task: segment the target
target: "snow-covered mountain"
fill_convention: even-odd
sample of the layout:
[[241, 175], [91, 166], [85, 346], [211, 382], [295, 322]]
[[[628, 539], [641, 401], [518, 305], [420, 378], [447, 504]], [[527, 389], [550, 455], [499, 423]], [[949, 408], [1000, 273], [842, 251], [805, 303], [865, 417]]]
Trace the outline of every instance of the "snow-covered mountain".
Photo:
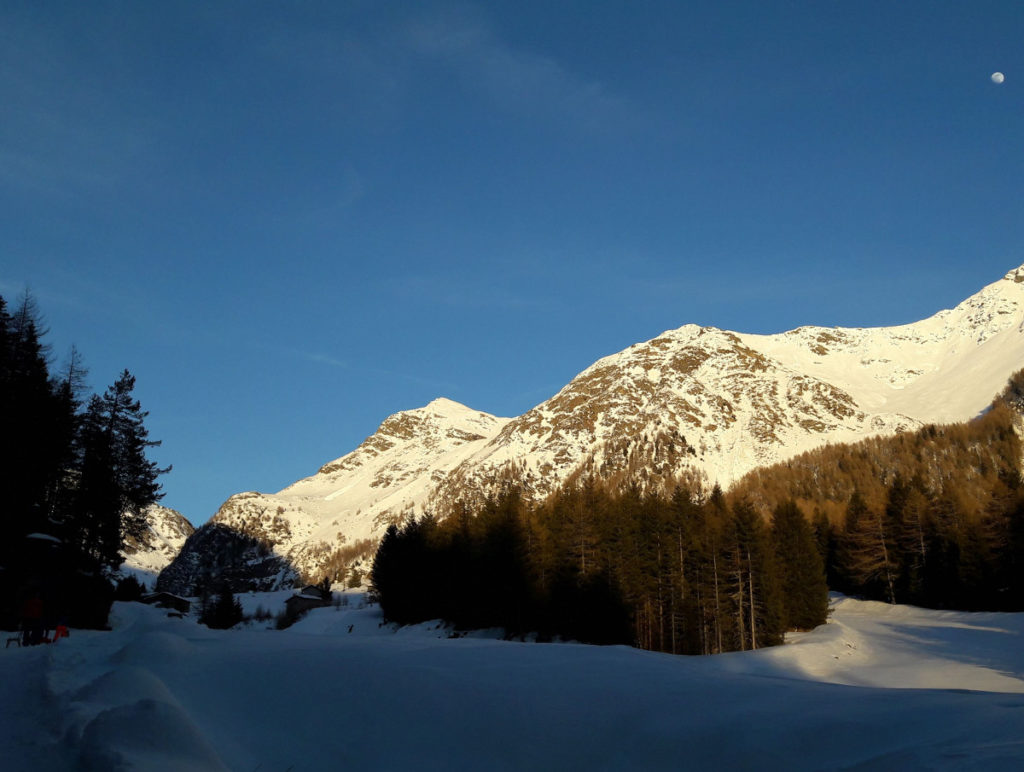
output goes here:
[[1024, 366], [1024, 265], [956, 306], [917, 323], [885, 328], [839, 328], [805, 327], [775, 335], [742, 334], [689, 324], [605, 358], [583, 371], [555, 396], [505, 425], [496, 438], [448, 478], [441, 490], [476, 489], [514, 464], [539, 493], [547, 493], [581, 468], [606, 475], [626, 467], [651, 473], [690, 470], [726, 487], [753, 468], [778, 462], [823, 443], [847, 442], [873, 434], [892, 433], [924, 424], [968, 420], [984, 409], [1014, 371]]
[[595, 362], [547, 401], [514, 419], [497, 418], [444, 399], [390, 417], [358, 448], [276, 494], [242, 493], [229, 499], [211, 521], [260, 540], [312, 579], [344, 545], [380, 537], [389, 523], [428, 509], [443, 513], [454, 501], [483, 495], [507, 478], [523, 481], [528, 495], [543, 496], [576, 474], [637, 475], [657, 481], [686, 477], [727, 486], [754, 467], [775, 463], [816, 446], [893, 433], [928, 423], [968, 420], [984, 410], [1013, 372], [1024, 366], [1024, 269], [1023, 265], [955, 307], [913, 324], [880, 328], [803, 327], [776, 335], [743, 334], [689, 324]]
[[[447, 399], [437, 399], [425, 407], [392, 415], [354, 451], [325, 465], [314, 475], [297, 482], [276, 494], [240, 493], [229, 498], [207, 525], [203, 526], [170, 571], [161, 578], [161, 586], [181, 593], [194, 583], [198, 572], [210, 567], [203, 554], [210, 542], [204, 533], [217, 525], [272, 546], [274, 552], [311, 577], [318, 577], [321, 567], [334, 558], [339, 550], [351, 549], [362, 540], [379, 538], [388, 524], [423, 509], [437, 485], [493, 438], [508, 420], [484, 414]], [[261, 589], [275, 588], [266, 582], [271, 572], [261, 569], [248, 586]], [[222, 537], [213, 541], [223, 547]]]
[[191, 523], [175, 510], [155, 504], [145, 510], [147, 528], [142, 537], [138, 539], [130, 537], [126, 540], [124, 551], [124, 562], [120, 569], [122, 574], [133, 574], [142, 581], [149, 583], [168, 565], [175, 559], [188, 538], [195, 530]]

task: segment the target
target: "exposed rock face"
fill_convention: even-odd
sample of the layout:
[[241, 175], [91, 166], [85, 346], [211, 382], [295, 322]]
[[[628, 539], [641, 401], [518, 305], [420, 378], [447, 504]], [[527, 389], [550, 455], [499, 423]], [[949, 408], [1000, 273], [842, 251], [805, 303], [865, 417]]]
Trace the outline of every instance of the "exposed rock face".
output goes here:
[[292, 586], [297, 578], [297, 574], [287, 561], [275, 554], [269, 545], [218, 523], [209, 523], [191, 535], [177, 558], [160, 573], [156, 586], [157, 591], [165, 591], [182, 596], [200, 595], [204, 590], [213, 593], [226, 586], [233, 592], [269, 591]]
[[124, 562], [121, 567], [122, 573], [131, 573], [148, 582], [152, 581], [164, 568], [172, 562], [195, 529], [187, 519], [175, 510], [155, 504], [147, 508], [145, 512], [148, 527], [140, 539], [130, 538], [126, 541], [124, 552]]
[[804, 327], [778, 335], [752, 335], [688, 325], [595, 362], [549, 400], [508, 423], [488, 445], [453, 471], [439, 487], [435, 498], [440, 504], [466, 491], [485, 490], [490, 481], [515, 472], [536, 495], [544, 495], [581, 470], [605, 476], [624, 469], [654, 476], [700, 477], [726, 487], [753, 468], [777, 462], [827, 442], [849, 442], [874, 434], [894, 433], [927, 423], [966, 420], [982, 412], [1024, 360], [1024, 265], [952, 309], [913, 324], [884, 328], [836, 328]]
[[426, 407], [392, 415], [356, 450], [323, 466], [318, 473], [272, 495], [245, 493], [230, 498], [210, 522], [271, 544], [275, 552], [312, 579], [346, 543], [380, 536], [389, 523], [428, 509], [442, 513], [456, 500], [482, 496], [506, 478], [524, 482], [528, 496], [541, 497], [577, 474], [640, 476], [655, 484], [683, 477], [727, 486], [753, 468], [777, 462], [826, 442], [842, 442], [914, 428], [926, 423], [968, 420], [983, 410], [1024, 362], [1024, 265], [955, 307], [917, 323], [887, 328], [802, 328], [775, 335], [752, 335], [688, 325], [597, 361], [551, 398], [516, 419], [497, 418], [441, 398]]

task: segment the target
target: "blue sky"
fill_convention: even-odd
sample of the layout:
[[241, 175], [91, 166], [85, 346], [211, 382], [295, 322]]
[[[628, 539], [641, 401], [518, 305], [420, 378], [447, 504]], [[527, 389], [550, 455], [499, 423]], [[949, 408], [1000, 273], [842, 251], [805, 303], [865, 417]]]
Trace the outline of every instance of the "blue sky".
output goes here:
[[357, 446], [388, 415], [445, 396], [497, 415], [517, 415], [550, 396], [595, 359], [689, 322], [751, 332], [776, 332], [804, 324], [870, 326], [910, 322], [947, 308], [1024, 261], [1024, 4], [1006, 2], [517, 2], [92, 3], [8, 2], [0, 5], [0, 292], [11, 301], [29, 286], [46, 314], [56, 361], [75, 343], [99, 392], [125, 367], [136, 375], [158, 462], [175, 466], [163, 480], [167, 503], [200, 524], [233, 492], [278, 490]]

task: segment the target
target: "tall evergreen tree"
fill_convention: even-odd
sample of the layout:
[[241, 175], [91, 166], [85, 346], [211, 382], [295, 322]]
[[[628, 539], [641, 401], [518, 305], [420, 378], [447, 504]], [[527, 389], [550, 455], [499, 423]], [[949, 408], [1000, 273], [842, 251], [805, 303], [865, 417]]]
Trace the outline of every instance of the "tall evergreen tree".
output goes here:
[[732, 567], [731, 597], [734, 605], [735, 631], [740, 649], [753, 649], [781, 643], [784, 630], [784, 605], [779, 578], [779, 571], [764, 522], [748, 502], [741, 501], [733, 508], [730, 532], [730, 560]]
[[199, 621], [211, 628], [218, 629], [228, 629], [242, 621], [244, 617], [243, 609], [240, 601], [235, 597], [228, 587], [224, 587], [217, 596], [216, 602], [206, 604]]
[[0, 338], [3, 344], [3, 367], [0, 376], [0, 469], [5, 497], [5, 547], [15, 551], [20, 549], [22, 536], [33, 531], [49, 532], [46, 504], [48, 491], [60, 473], [60, 463], [63, 452], [62, 439], [58, 430], [58, 409], [49, 378], [48, 351], [41, 339], [45, 332], [34, 299], [27, 291], [13, 315], [1, 314], [0, 323], [4, 330]]
[[785, 626], [789, 629], [808, 630], [825, 622], [828, 608], [828, 588], [826, 582], [824, 566], [816, 541], [814, 531], [795, 502], [791, 499], [778, 505], [774, 511], [772, 521], [772, 536], [780, 571], [785, 610]]
[[161, 443], [150, 441], [143, 421], [148, 414], [132, 395], [136, 379], [126, 369], [102, 397], [95, 396], [91, 399], [82, 422], [81, 438], [82, 452], [82, 467], [75, 505], [75, 521], [70, 529], [84, 550], [101, 566], [113, 568], [118, 565], [125, 535], [140, 537], [145, 526], [144, 508], [162, 498], [157, 477], [168, 471], [146, 458], [146, 450]]
[[58, 449], [56, 468], [47, 491], [46, 509], [48, 517], [53, 523], [64, 524], [69, 520], [74, 492], [77, 485], [81, 468], [81, 436], [83, 395], [86, 389], [85, 379], [87, 374], [82, 358], [76, 348], [72, 346], [68, 359], [52, 383], [54, 398], [53, 430]]

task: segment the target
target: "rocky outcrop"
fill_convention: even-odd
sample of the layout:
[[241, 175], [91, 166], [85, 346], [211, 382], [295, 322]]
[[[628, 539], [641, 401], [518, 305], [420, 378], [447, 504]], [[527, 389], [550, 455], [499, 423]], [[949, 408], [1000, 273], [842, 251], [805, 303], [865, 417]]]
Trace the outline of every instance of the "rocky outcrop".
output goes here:
[[121, 567], [121, 573], [131, 573], [147, 582], [152, 580], [168, 565], [172, 562], [195, 529], [185, 517], [175, 510], [155, 504], [145, 509], [146, 527], [139, 537], [127, 537], [123, 552], [124, 561]]

